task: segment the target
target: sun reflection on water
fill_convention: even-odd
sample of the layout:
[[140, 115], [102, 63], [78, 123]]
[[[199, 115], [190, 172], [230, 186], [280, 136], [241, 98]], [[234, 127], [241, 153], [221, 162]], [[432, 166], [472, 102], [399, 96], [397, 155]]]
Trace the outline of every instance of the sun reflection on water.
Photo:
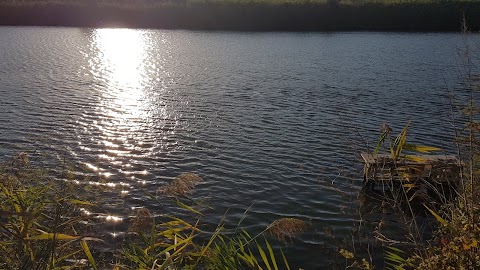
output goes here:
[[175, 147], [176, 142], [173, 138], [178, 124], [175, 103], [170, 104], [171, 96], [168, 88], [172, 76], [166, 57], [168, 44], [159, 39], [158, 33], [141, 30], [121, 29], [96, 29], [89, 33], [89, 46], [86, 55], [89, 59], [87, 76], [91, 76], [92, 96], [94, 102], [92, 107], [86, 107], [76, 122], [77, 126], [78, 150], [81, 154], [81, 169], [86, 171], [84, 180], [77, 183], [91, 186], [103, 198], [108, 198], [96, 213], [84, 211], [85, 215], [98, 218], [107, 228], [112, 227], [114, 238], [121, 229], [120, 223], [129, 215], [123, 206], [138, 203], [137, 188], [149, 186], [155, 177], [155, 159], [159, 152], [167, 152], [169, 146]]
[[[89, 36], [90, 43], [87, 55], [89, 59], [88, 75], [92, 77], [93, 93], [97, 99], [94, 109], [86, 108], [81, 118], [77, 120], [80, 150], [88, 152], [91, 158], [83, 162], [86, 169], [103, 179], [110, 181], [122, 178], [128, 178], [136, 182], [144, 180], [152, 175], [148, 168], [144, 168], [146, 159], [153, 156], [159, 151], [166, 152], [168, 147], [176, 147], [176, 141], [172, 140], [172, 136], [176, 133], [176, 128], [179, 124], [176, 113], [170, 103], [171, 95], [167, 89], [172, 82], [173, 72], [168, 68], [170, 64], [169, 51], [170, 46], [162, 34], [146, 30], [122, 29], [94, 29]], [[162, 97], [169, 95], [170, 99]]]
[[[146, 48], [147, 44], [146, 37], [143, 33], [137, 30], [127, 29], [98, 29], [95, 33], [95, 41], [100, 54], [105, 71], [109, 74], [109, 81], [112, 85], [125, 89], [129, 88], [133, 91], [141, 89], [145, 71], [144, 61], [147, 56]], [[127, 97], [132, 92], [127, 91], [120, 97]]]
[[[124, 129], [129, 127], [133, 131], [136, 127], [130, 120], [142, 119], [144, 115], [144, 88], [144, 81], [146, 78], [146, 70], [144, 64], [148, 60], [146, 36], [141, 32], [136, 30], [126, 29], [97, 29], [95, 35], [95, 42], [98, 52], [98, 59], [106, 81], [108, 90], [103, 101], [105, 110], [104, 112], [108, 117], [102, 121], [102, 127], [108, 130], [120, 126]], [[114, 146], [114, 142], [106, 140], [103, 143], [107, 145]], [[112, 133], [104, 132], [109, 138]]]
[[[129, 164], [128, 158], [136, 148], [139, 140], [137, 134], [148, 121], [147, 98], [145, 88], [148, 84], [149, 52], [148, 47], [150, 43], [148, 37], [143, 31], [128, 29], [96, 29], [93, 35], [93, 47], [96, 55], [91, 62], [92, 67], [104, 86], [103, 96], [97, 109], [101, 116], [94, 124], [97, 130], [103, 133], [99, 136], [98, 144], [103, 145], [103, 151], [98, 154], [98, 158], [113, 165], [119, 165], [123, 167], [122, 158], [125, 164]], [[104, 172], [97, 170], [100, 176], [108, 178], [116, 173]], [[133, 174], [127, 170], [119, 170], [126, 175]]]

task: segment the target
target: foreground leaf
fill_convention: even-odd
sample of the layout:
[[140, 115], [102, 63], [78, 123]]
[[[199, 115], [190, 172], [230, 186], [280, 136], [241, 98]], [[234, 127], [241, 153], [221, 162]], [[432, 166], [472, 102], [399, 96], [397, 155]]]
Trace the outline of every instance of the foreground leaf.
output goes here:
[[441, 148], [434, 147], [421, 145], [409, 144], [405, 144], [403, 147], [404, 150], [413, 151], [423, 153], [428, 153], [430, 152], [442, 150]]
[[96, 205], [92, 203], [87, 201], [78, 200], [76, 199], [71, 199], [73, 200], [69, 200], [67, 201], [73, 204], [80, 205], [94, 206]]
[[52, 239], [61, 240], [71, 240], [78, 239], [81, 237], [79, 236], [73, 236], [65, 234], [57, 233], [46, 233], [42, 234], [26, 238], [26, 240], [54, 240]]
[[92, 254], [91, 253], [86, 241], [82, 240], [81, 242], [81, 246], [85, 253], [90, 263], [95, 270], [97, 270], [97, 267], [94, 259]]
[[446, 226], [448, 225], [448, 222], [445, 220], [435, 212], [424, 204], [423, 204], [426, 209], [443, 225]]

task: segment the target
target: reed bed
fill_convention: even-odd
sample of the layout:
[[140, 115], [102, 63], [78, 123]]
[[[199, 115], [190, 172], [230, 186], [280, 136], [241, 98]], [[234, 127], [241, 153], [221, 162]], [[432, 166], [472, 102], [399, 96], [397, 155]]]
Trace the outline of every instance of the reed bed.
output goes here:
[[204, 181], [199, 175], [192, 173], [181, 174], [164, 187], [156, 194], [146, 194], [162, 206], [168, 198], [178, 207], [182, 208], [189, 216], [174, 216], [164, 213], [155, 213], [147, 208], [138, 208], [132, 217], [125, 220], [129, 223], [127, 233], [123, 236], [120, 246], [114, 254], [105, 254], [102, 236], [92, 233], [95, 216], [81, 215], [86, 209], [95, 208], [97, 202], [88, 200], [77, 194], [86, 194], [78, 189], [83, 188], [70, 181], [53, 180], [46, 170], [32, 166], [27, 153], [21, 153], [0, 166], [0, 253], [0, 269], [101, 269], [105, 268], [118, 269], [289, 269], [289, 264], [281, 249], [272, 247], [265, 233], [267, 229], [283, 241], [287, 235], [290, 239], [304, 230], [304, 224], [301, 220], [285, 218], [278, 220], [258, 234], [252, 234], [241, 228], [241, 222], [249, 215], [247, 210], [238, 224], [226, 224], [223, 219], [214, 230], [203, 228], [201, 220], [202, 214], [187, 203], [196, 202], [188, 196], [194, 191], [194, 187]]

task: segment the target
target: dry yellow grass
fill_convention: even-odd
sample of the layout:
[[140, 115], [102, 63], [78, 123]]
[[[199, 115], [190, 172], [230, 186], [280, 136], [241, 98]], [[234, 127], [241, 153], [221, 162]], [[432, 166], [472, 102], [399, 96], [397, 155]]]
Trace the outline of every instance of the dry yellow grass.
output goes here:
[[293, 218], [282, 218], [277, 220], [276, 220], [270, 224], [267, 230], [268, 232], [281, 241], [285, 241], [287, 238], [290, 239], [297, 234], [304, 232], [308, 228], [308, 224], [301, 220]]
[[137, 210], [137, 213], [130, 226], [128, 230], [130, 232], [140, 233], [151, 229], [152, 227], [153, 221], [152, 223], [153, 218], [150, 212], [147, 208], [141, 208]]
[[192, 189], [197, 185], [203, 181], [203, 179], [199, 176], [193, 173], [184, 173], [174, 179], [172, 183], [169, 185], [159, 188], [158, 192], [165, 194], [169, 196], [174, 196], [185, 195], [191, 192]]

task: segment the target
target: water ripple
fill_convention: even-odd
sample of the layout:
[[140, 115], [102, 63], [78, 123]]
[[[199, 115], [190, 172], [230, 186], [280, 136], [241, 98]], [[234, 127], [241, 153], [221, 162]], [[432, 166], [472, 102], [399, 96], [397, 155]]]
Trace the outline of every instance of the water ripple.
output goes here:
[[182, 173], [193, 172], [200, 174], [206, 181], [196, 189], [193, 198], [204, 200], [215, 209], [206, 209], [205, 223], [215, 225], [228, 209], [227, 220], [236, 224], [249, 206], [253, 205], [244, 225], [254, 231], [260, 231], [277, 218], [288, 216], [308, 220], [315, 229], [298, 238], [296, 250], [286, 250], [297, 256], [291, 262], [305, 268], [317, 269], [328, 265], [328, 255], [320, 255], [329, 236], [323, 229], [332, 226], [339, 235], [346, 235], [357, 220], [352, 209], [359, 205], [352, 195], [359, 192], [361, 175], [354, 158], [365, 141], [374, 142], [381, 123], [388, 122], [398, 131], [409, 119], [413, 119], [411, 139], [445, 147], [450, 137], [447, 114], [443, 109], [445, 96], [438, 95], [445, 83], [455, 86], [459, 81], [450, 70], [455, 63], [454, 50], [463, 42], [460, 36], [453, 34], [304, 33], [223, 33], [114, 29], [36, 28], [2, 27], [0, 31], [0, 152], [3, 156], [26, 150], [35, 155], [53, 156], [61, 163], [67, 160], [73, 168], [77, 184], [98, 187], [104, 204], [96, 213], [84, 213], [95, 217], [104, 234], [115, 242], [126, 230], [133, 209], [147, 205], [155, 212], [162, 208], [146, 196]]

